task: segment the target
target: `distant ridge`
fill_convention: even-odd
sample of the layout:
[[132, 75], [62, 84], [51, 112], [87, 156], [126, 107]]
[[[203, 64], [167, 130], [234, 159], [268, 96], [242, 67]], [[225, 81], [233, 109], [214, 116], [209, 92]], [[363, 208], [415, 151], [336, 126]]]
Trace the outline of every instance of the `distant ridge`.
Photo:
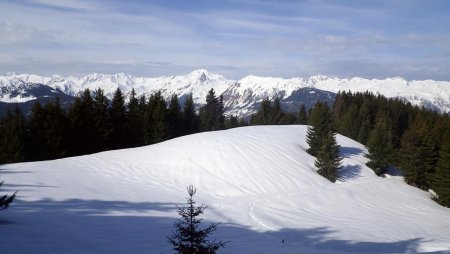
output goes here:
[[[255, 111], [257, 107], [264, 97], [274, 98], [279, 96], [284, 107], [293, 110], [302, 103], [308, 104], [320, 98], [332, 101], [338, 91], [369, 92], [385, 96], [389, 98], [400, 98], [415, 105], [422, 106], [442, 113], [450, 111], [450, 82], [429, 80], [417, 81], [408, 81], [400, 77], [381, 79], [366, 79], [358, 77], [348, 78], [340, 78], [318, 75], [307, 78], [296, 77], [287, 79], [274, 77], [261, 77], [250, 75], [238, 80], [228, 79], [221, 75], [210, 72], [204, 69], [198, 69], [184, 75], [153, 77], [137, 77], [123, 73], [113, 74], [103, 74], [95, 73], [80, 77], [55, 75], [48, 77], [30, 74], [23, 74], [9, 73], [0, 77], [0, 102], [7, 103], [21, 103], [36, 100], [36, 96], [27, 92], [27, 88], [39, 84], [49, 87], [55, 95], [60, 92], [73, 97], [87, 88], [94, 90], [101, 87], [110, 99], [118, 87], [127, 95], [133, 87], [138, 95], [152, 93], [159, 90], [167, 98], [175, 93], [181, 98], [192, 92], [196, 104], [204, 104], [207, 92], [212, 88], [219, 94], [223, 95], [227, 113], [239, 116], [248, 116]], [[53, 95], [48, 93], [47, 98]], [[310, 96], [314, 94], [318, 96]], [[292, 100], [295, 96], [296, 100]]]

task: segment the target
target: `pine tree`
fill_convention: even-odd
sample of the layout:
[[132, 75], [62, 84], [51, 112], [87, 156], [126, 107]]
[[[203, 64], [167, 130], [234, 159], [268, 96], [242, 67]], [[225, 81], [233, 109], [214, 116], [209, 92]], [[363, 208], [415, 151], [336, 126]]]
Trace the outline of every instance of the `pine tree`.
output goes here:
[[70, 155], [77, 155], [88, 154], [98, 152], [97, 147], [93, 145], [93, 141], [96, 140], [96, 133], [92, 128], [95, 124], [95, 116], [94, 112], [93, 101], [90, 90], [87, 89], [76, 98], [69, 111], [70, 131], [69, 135], [70, 139], [69, 141], [71, 150], [70, 151]]
[[309, 121], [310, 125], [307, 130], [307, 142], [309, 146], [308, 153], [314, 156], [316, 156], [321, 148], [323, 141], [330, 130], [332, 130], [332, 120], [331, 113], [327, 104], [322, 102], [317, 102], [314, 107], [310, 114]]
[[108, 112], [109, 103], [102, 89], [98, 88], [95, 92], [93, 103], [93, 118], [94, 124], [92, 130], [94, 132], [93, 137], [92, 144], [95, 148], [96, 151], [100, 151], [107, 150], [110, 146], [110, 138], [111, 130], [109, 125]]
[[404, 171], [405, 175], [405, 181], [409, 184], [423, 189], [427, 189], [426, 177], [426, 173], [424, 169], [424, 159], [421, 152], [421, 146], [422, 142], [420, 137], [414, 132], [410, 130], [405, 133], [402, 140], [402, 146], [399, 152], [400, 160], [400, 168]]
[[169, 131], [169, 138], [174, 138], [179, 136], [182, 135], [182, 125], [181, 123], [182, 119], [182, 115], [181, 108], [179, 104], [178, 97], [175, 93], [171, 98], [168, 109], [167, 115], [167, 119]]
[[298, 124], [302, 125], [306, 125], [308, 120], [307, 117], [306, 109], [304, 104], [302, 104], [298, 112], [297, 121]]
[[268, 97], [265, 97], [262, 101], [258, 110], [256, 114], [252, 117], [251, 122], [252, 125], [267, 125], [271, 123], [271, 117], [272, 107], [271, 102]]
[[339, 154], [339, 150], [340, 148], [336, 141], [334, 132], [330, 130], [323, 141], [315, 162], [315, 165], [318, 169], [318, 173], [326, 178], [332, 182], [336, 182], [338, 170], [341, 168], [341, 158]]
[[120, 89], [118, 88], [115, 92], [108, 112], [109, 114], [111, 133], [111, 137], [110, 141], [112, 149], [118, 149], [125, 148], [127, 143], [127, 138], [126, 121], [127, 123], [126, 114], [126, 110], [124, 97]]
[[167, 110], [166, 103], [160, 91], [158, 91], [150, 96], [150, 97], [146, 111], [144, 115], [144, 136], [145, 144], [152, 144], [156, 143], [161, 142], [167, 139], [168, 134], [167, 119]]
[[274, 99], [273, 104], [270, 111], [270, 124], [275, 125], [281, 124], [284, 117], [284, 113], [281, 107], [281, 103], [279, 98], [278, 97]]
[[446, 207], [450, 207], [450, 133], [447, 128], [447, 134], [443, 137], [445, 137], [444, 142], [441, 147], [439, 154], [439, 158], [433, 180], [432, 185], [433, 190], [437, 193], [438, 197], [436, 198], [437, 202]]
[[[12, 195], [4, 195], [0, 197], [0, 210], [3, 210], [8, 208], [9, 206], [13, 201], [16, 195], [17, 191]], [[4, 182], [2, 180], [0, 183], [0, 186], [2, 186]]]
[[0, 163], [10, 163], [21, 162], [25, 160], [25, 152], [26, 128], [25, 119], [18, 105], [12, 112], [8, 111], [5, 118], [3, 120], [1, 125], [1, 129], [2, 133], [0, 143]]
[[182, 118], [183, 134], [186, 135], [195, 133], [199, 131], [199, 118], [195, 110], [194, 100], [193, 99], [192, 94], [189, 94], [185, 100], [182, 112]]
[[187, 199], [187, 207], [178, 207], [178, 213], [181, 217], [178, 221], [174, 223], [175, 230], [169, 238], [167, 239], [177, 253], [182, 254], [195, 254], [208, 253], [212, 254], [217, 252], [220, 248], [225, 247], [226, 242], [219, 241], [219, 242], [208, 240], [209, 235], [216, 230], [219, 223], [212, 223], [207, 227], [201, 230], [200, 225], [202, 220], [197, 217], [204, 213], [204, 211], [207, 207], [203, 205], [199, 206], [195, 206], [196, 201], [192, 200], [197, 190], [192, 185], [187, 188], [189, 196]]
[[377, 119], [374, 129], [369, 136], [368, 143], [367, 142], [368, 150], [368, 154], [364, 155], [370, 160], [367, 164], [377, 175], [381, 175], [385, 173], [387, 169], [392, 158], [392, 156], [395, 150], [391, 142], [389, 137], [390, 133], [389, 121], [385, 114], [380, 113]]
[[206, 97], [206, 104], [201, 107], [199, 116], [200, 118], [201, 129], [204, 131], [212, 131], [219, 130], [224, 128], [224, 112], [223, 97], [221, 96], [217, 98], [213, 89], [211, 89], [208, 93]]
[[[127, 105], [127, 110], [126, 117], [127, 121], [126, 125], [127, 133], [127, 147], [134, 147], [139, 146], [145, 144], [143, 143], [144, 131], [143, 127], [144, 119], [144, 109], [142, 109], [138, 98], [136, 98], [136, 93], [133, 87], [130, 96], [129, 102]], [[142, 97], [144, 101], [143, 104], [145, 109], [145, 97]]]

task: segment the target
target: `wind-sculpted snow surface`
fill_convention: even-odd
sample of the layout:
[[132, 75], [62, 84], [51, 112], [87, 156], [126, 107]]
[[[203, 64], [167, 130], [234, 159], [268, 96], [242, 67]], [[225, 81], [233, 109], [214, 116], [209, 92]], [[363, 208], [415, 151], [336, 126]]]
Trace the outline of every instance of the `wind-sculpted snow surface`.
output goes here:
[[337, 136], [343, 158], [343, 168], [336, 183], [332, 183], [315, 173], [314, 158], [305, 152], [307, 145], [305, 141], [306, 126], [254, 126], [185, 136], [155, 145], [131, 149], [111, 151], [85, 156], [50, 161], [4, 165], [0, 167], [0, 173], [5, 181], [3, 191], [20, 190], [16, 200], [9, 210], [1, 212], [0, 225], [2, 253], [172, 253], [166, 238], [170, 234], [177, 216], [175, 205], [185, 203], [186, 186], [193, 184], [197, 189], [196, 202], [208, 205], [204, 220], [223, 222], [213, 236], [223, 241], [231, 241], [220, 253], [383, 253], [450, 252], [450, 209], [444, 208], [432, 201], [427, 193], [404, 183], [401, 177], [378, 178], [365, 164], [364, 154], [366, 150], [361, 144], [342, 136]]

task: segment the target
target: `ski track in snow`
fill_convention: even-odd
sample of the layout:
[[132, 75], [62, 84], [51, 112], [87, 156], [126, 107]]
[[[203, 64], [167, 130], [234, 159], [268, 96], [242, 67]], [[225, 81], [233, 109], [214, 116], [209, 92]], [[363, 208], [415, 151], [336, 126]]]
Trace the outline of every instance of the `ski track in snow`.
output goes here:
[[195, 201], [208, 206], [203, 220], [222, 222], [214, 237], [231, 243], [219, 253], [367, 253], [378, 254], [383, 253], [450, 252], [450, 209], [441, 207], [432, 201], [427, 193], [405, 184], [400, 176], [385, 178], [378, 177], [365, 165], [364, 146], [343, 136], [336, 136], [344, 157], [339, 179], [335, 184], [331, 183], [315, 172], [314, 158], [306, 153], [306, 126], [254, 126], [222, 131], [203, 133], [182, 137], [151, 146], [113, 151], [51, 161], [0, 165], [0, 174], [5, 183], [0, 192], [19, 190], [17, 199], [8, 210], [0, 212], [1, 253], [172, 253], [165, 237], [173, 230], [173, 223], [177, 216], [174, 205], [185, 203], [187, 185], [193, 184], [198, 190]]

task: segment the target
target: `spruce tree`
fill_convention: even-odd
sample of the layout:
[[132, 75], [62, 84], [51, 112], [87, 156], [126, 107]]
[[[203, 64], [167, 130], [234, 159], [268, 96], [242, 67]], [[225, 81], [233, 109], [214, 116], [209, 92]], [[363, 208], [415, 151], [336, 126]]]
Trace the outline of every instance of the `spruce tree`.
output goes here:
[[318, 173], [326, 178], [332, 182], [336, 182], [338, 171], [341, 167], [341, 158], [339, 154], [339, 150], [340, 148], [336, 141], [335, 137], [335, 133], [333, 131], [329, 130], [323, 141], [315, 162], [315, 165], [318, 169]]
[[145, 144], [152, 144], [156, 143], [161, 142], [167, 139], [168, 134], [167, 119], [167, 108], [166, 103], [160, 91], [158, 91], [150, 96], [148, 104], [144, 117], [144, 136]]
[[309, 121], [310, 125], [307, 130], [307, 142], [309, 146], [308, 153], [314, 156], [316, 156], [321, 148], [323, 141], [330, 130], [332, 130], [332, 120], [331, 113], [327, 104], [322, 102], [317, 102], [314, 107], [310, 114]]
[[182, 118], [183, 134], [186, 135], [195, 133], [199, 131], [199, 118], [195, 110], [194, 100], [193, 99], [192, 94], [189, 94], [186, 99], [183, 106], [182, 113]]
[[307, 116], [306, 109], [304, 104], [302, 104], [298, 112], [297, 121], [297, 123], [301, 125], [306, 125], [307, 123], [307, 119], [308, 121]]
[[126, 110], [124, 97], [120, 89], [118, 88], [115, 92], [108, 112], [110, 121], [111, 136], [110, 140], [111, 148], [118, 149], [125, 148], [127, 143], [127, 139], [126, 134], [127, 136], [126, 123], [127, 122], [126, 115]]
[[23, 162], [26, 158], [25, 155], [26, 126], [25, 119], [18, 105], [12, 112], [8, 111], [5, 117], [2, 122], [2, 127], [1, 129], [2, 133], [0, 143], [0, 164], [7, 163]]
[[[127, 121], [126, 125], [127, 135], [127, 147], [134, 147], [138, 146], [143, 145], [144, 130], [143, 126], [144, 120], [144, 111], [141, 107], [139, 100], [136, 96], [136, 93], [133, 87], [130, 96], [129, 102], [127, 105], [127, 110], [126, 117]], [[143, 104], [145, 109], [145, 98], [143, 95]]]
[[178, 214], [182, 217], [174, 223], [175, 230], [168, 239], [169, 243], [173, 246], [173, 250], [180, 254], [197, 254], [208, 253], [212, 254], [217, 252], [220, 248], [225, 247], [226, 242], [218, 241], [217, 243], [215, 240], [211, 241], [207, 238], [218, 228], [219, 223], [212, 223], [204, 229], [200, 228], [202, 219], [198, 218], [203, 213], [207, 206], [202, 205], [197, 207], [193, 198], [196, 192], [196, 190], [192, 185], [187, 188], [189, 196], [187, 199], [187, 207], [178, 207]]
[[368, 154], [364, 155], [370, 160], [367, 164], [377, 175], [381, 175], [385, 173], [387, 169], [392, 158], [392, 156], [395, 150], [389, 138], [390, 132], [389, 120], [385, 114], [380, 113], [377, 119], [374, 129], [369, 136], [368, 143], [367, 142], [368, 150]]
[[167, 120], [169, 131], [169, 138], [174, 138], [182, 135], [182, 125], [181, 123], [182, 119], [182, 115], [181, 108], [179, 104], [178, 97], [175, 93], [171, 98], [168, 109], [167, 116]]
[[446, 207], [450, 207], [450, 133], [447, 129], [447, 134], [444, 136], [445, 138], [444, 142], [441, 147], [439, 154], [439, 158], [433, 180], [432, 185], [433, 190], [437, 193], [437, 202]]
[[102, 151], [108, 149], [110, 146], [109, 142], [111, 131], [109, 123], [109, 118], [108, 111], [109, 103], [102, 89], [98, 88], [95, 92], [93, 103], [93, 119], [94, 123], [92, 132], [94, 132], [93, 136], [92, 145], [95, 146], [96, 151]]
[[200, 118], [201, 129], [204, 131], [210, 131], [219, 130], [224, 128], [224, 120], [225, 122], [224, 112], [223, 97], [221, 96], [217, 98], [213, 89], [211, 89], [208, 93], [206, 97], [206, 104], [201, 107], [199, 116]]

